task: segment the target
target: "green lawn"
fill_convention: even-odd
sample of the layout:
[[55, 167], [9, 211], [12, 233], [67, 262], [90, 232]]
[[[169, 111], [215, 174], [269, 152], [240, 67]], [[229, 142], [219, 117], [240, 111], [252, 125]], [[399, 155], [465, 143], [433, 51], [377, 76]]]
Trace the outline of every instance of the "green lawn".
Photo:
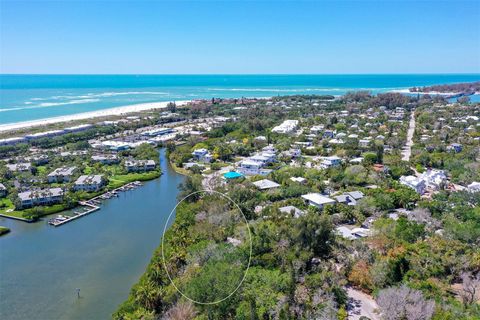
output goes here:
[[0, 236], [4, 235], [10, 232], [10, 229], [6, 227], [0, 226]]
[[[0, 201], [0, 214], [13, 217], [25, 219], [28, 217], [35, 215], [38, 217], [57, 213], [69, 209], [65, 204], [57, 204], [50, 206], [40, 206], [23, 210], [15, 210], [14, 204], [7, 198], [2, 198]], [[120, 175], [115, 175], [109, 178], [109, 182], [107, 186], [107, 190], [111, 190], [117, 188], [134, 181], [145, 181], [154, 179], [160, 177], [162, 171], [158, 170], [140, 173], [132, 173]], [[105, 190], [93, 193], [78, 193], [77, 200], [86, 200], [99, 195], [105, 192]], [[13, 211], [8, 212], [9, 210]]]
[[0, 214], [11, 214], [7, 212], [8, 210], [15, 209], [15, 207], [13, 203], [12, 203], [10, 199], [6, 198], [2, 198], [1, 200], [0, 198]]
[[27, 209], [18, 211], [19, 210], [10, 211], [12, 212], [7, 212], [0, 210], [0, 213], [8, 216], [25, 219], [29, 220], [32, 216], [40, 217], [57, 213], [70, 209], [64, 204], [56, 204], [49, 206], [39, 206], [32, 208]]
[[154, 179], [160, 177], [161, 173], [161, 171], [157, 170], [148, 172], [140, 173], [132, 173], [121, 175], [115, 175], [110, 177], [109, 180], [108, 189], [114, 189], [131, 182], [136, 181], [145, 181]]

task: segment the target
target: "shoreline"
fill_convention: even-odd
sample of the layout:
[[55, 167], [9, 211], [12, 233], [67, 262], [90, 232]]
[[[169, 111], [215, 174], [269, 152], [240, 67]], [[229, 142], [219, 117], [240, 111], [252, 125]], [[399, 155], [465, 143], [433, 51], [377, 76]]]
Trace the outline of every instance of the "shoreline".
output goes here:
[[[426, 95], [436, 95], [448, 97], [449, 96], [455, 96], [460, 95], [465, 93], [461, 92], [441, 92], [437, 91], [415, 92], [411, 91], [408, 89], [396, 89], [391, 91], [392, 92], [415, 95], [415, 94]], [[480, 94], [480, 92], [476, 92], [467, 95], [476, 95]]]
[[60, 123], [72, 121], [90, 119], [115, 115], [122, 115], [149, 110], [160, 109], [165, 109], [170, 102], [175, 102], [178, 107], [187, 104], [191, 100], [181, 100], [179, 101], [173, 101], [157, 102], [145, 103], [123, 106], [99, 110], [55, 117], [12, 123], [4, 124], [0, 124], [0, 132], [12, 131], [14, 130], [40, 126], [50, 124]]

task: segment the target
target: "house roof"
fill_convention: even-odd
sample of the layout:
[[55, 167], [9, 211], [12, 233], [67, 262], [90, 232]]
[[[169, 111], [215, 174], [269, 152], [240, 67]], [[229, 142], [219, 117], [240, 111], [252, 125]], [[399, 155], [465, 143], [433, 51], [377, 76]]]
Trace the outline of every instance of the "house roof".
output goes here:
[[101, 184], [103, 179], [103, 176], [101, 175], [82, 175], [75, 181], [75, 185], [90, 185]]
[[350, 191], [352, 192], [347, 192], [347, 194], [351, 196], [353, 199], [358, 200], [364, 197], [364, 194], [362, 192], [358, 191]]
[[351, 240], [353, 240], [357, 238], [357, 237], [353, 235], [350, 229], [344, 226], [340, 226], [335, 229], [337, 234], [338, 234], [344, 238]]
[[61, 196], [65, 193], [64, 192], [61, 188], [52, 188], [48, 189], [32, 190], [19, 193], [18, 196], [21, 200], [22, 201], [27, 201], [33, 199], [46, 198], [48, 197]]
[[336, 201], [332, 199], [324, 196], [318, 193], [308, 193], [310, 194], [302, 195], [302, 198], [311, 202], [318, 205], [328, 204], [332, 204]]
[[304, 212], [296, 207], [294, 206], [286, 206], [279, 208], [279, 210], [280, 212], [289, 214], [293, 212], [294, 216], [297, 217], [302, 216]]
[[273, 181], [267, 179], [263, 179], [252, 183], [261, 190], [276, 188], [280, 186], [279, 184]]
[[306, 181], [308, 179], [301, 177], [291, 177], [290, 180], [292, 181], [301, 183]]
[[49, 174], [47, 175], [50, 176], [58, 176], [56, 175], [67, 176], [72, 175], [76, 169], [76, 167], [59, 167], [61, 168], [57, 168]]

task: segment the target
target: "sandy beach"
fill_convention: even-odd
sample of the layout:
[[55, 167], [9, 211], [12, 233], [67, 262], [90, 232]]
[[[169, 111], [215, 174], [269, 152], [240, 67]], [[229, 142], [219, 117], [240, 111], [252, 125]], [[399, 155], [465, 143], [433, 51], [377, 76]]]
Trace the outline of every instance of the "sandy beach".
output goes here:
[[460, 94], [460, 92], [440, 92], [436, 91], [422, 92], [412, 92], [408, 89], [398, 89], [390, 91], [393, 92], [405, 94], [410, 94], [431, 95], [435, 95], [448, 96]]
[[[9, 131], [49, 124], [58, 123], [102, 117], [114, 115], [123, 115], [147, 110], [167, 108], [165, 107], [171, 102], [154, 102], [150, 103], [145, 103], [111, 108], [95, 111], [62, 116], [43, 119], [28, 121], [6, 124], [0, 125], [0, 132]], [[187, 100], [183, 100], [174, 102], [179, 106], [184, 105], [190, 101]]]

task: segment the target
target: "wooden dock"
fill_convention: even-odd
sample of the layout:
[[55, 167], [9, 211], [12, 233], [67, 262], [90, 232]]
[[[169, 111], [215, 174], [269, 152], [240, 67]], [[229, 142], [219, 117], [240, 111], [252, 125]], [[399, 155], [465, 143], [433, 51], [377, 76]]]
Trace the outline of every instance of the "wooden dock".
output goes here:
[[56, 220], [55, 218], [49, 221], [49, 224], [55, 226], [53, 227], [57, 227], [84, 216], [96, 211], [100, 209], [100, 207], [98, 206], [92, 205], [85, 202], [80, 202], [81, 205], [90, 207], [91, 209], [88, 210], [84, 212], [70, 217], [63, 220]]
[[81, 201], [78, 203], [82, 206], [89, 207], [90, 209], [84, 212], [75, 215], [70, 217], [62, 216], [55, 218], [50, 219], [48, 222], [51, 226], [57, 227], [65, 224], [79, 218], [87, 215], [100, 209], [101, 200], [106, 200], [116, 196], [118, 191], [126, 191], [131, 190], [141, 185], [141, 181], [135, 181], [112, 190], [85, 201]]

